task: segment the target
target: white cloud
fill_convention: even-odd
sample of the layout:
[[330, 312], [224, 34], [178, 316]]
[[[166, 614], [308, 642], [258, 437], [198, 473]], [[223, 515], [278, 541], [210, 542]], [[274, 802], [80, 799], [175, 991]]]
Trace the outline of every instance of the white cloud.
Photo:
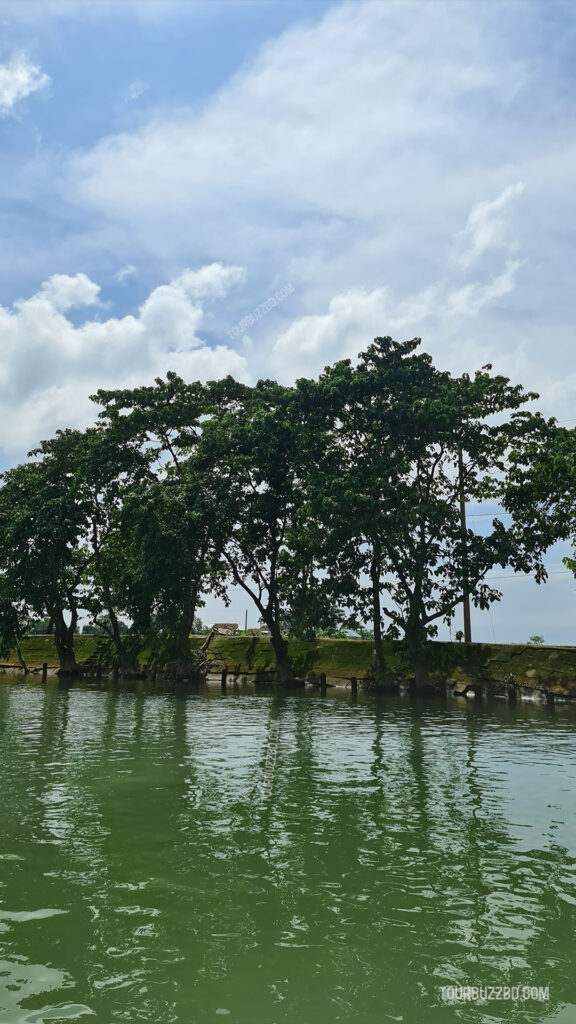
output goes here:
[[486, 283], [477, 280], [457, 289], [447, 280], [429, 286], [420, 292], [402, 299], [395, 299], [389, 287], [380, 287], [372, 290], [354, 289], [332, 297], [327, 313], [297, 318], [277, 339], [272, 349], [271, 364], [285, 381], [300, 373], [316, 374], [328, 363], [340, 358], [354, 358], [375, 336], [391, 334], [399, 337], [421, 335], [425, 337], [424, 349], [429, 350], [431, 340], [436, 354], [447, 357], [462, 368], [469, 369], [470, 356], [477, 357], [476, 345], [469, 348], [467, 353], [455, 349], [457, 335], [465, 324], [479, 315], [484, 307], [513, 291], [520, 261], [508, 261], [504, 270]]
[[[153, 120], [135, 133], [112, 136], [73, 161], [72, 175], [82, 197], [135, 224], [141, 232], [157, 229], [155, 211], [202, 231], [213, 223], [214, 208], [221, 208], [221, 217], [228, 218], [232, 201], [248, 214], [254, 242], [264, 219], [270, 231], [276, 218], [307, 208], [343, 216], [384, 217], [381, 228], [391, 230], [391, 215], [406, 209], [406, 199], [428, 199], [440, 179], [436, 168], [430, 176], [429, 155], [440, 146], [452, 145], [461, 131], [460, 107], [480, 97], [504, 97], [516, 89], [519, 67], [493, 61], [484, 50], [474, 8], [468, 4], [406, 4], [351, 3], [331, 9], [319, 24], [292, 29], [264, 47], [253, 64], [234, 77], [200, 112]], [[407, 153], [413, 154], [407, 174]], [[170, 218], [166, 233], [174, 228]]]
[[11, 113], [18, 102], [24, 99], [29, 95], [47, 86], [50, 81], [49, 76], [43, 72], [39, 66], [33, 63], [23, 54], [14, 54], [8, 64], [0, 64], [0, 116], [6, 116]]
[[297, 318], [275, 342], [271, 363], [283, 379], [293, 378], [296, 366], [300, 375], [317, 373], [326, 364], [340, 358], [353, 357], [376, 335], [382, 333], [382, 326], [388, 322], [389, 316], [388, 288], [381, 287], [370, 292], [362, 289], [354, 289], [333, 297], [326, 313]]
[[490, 282], [486, 284], [474, 282], [452, 292], [447, 299], [445, 309], [446, 315], [467, 318], [477, 316], [484, 306], [496, 299], [503, 297], [514, 289], [516, 273], [523, 261], [518, 260], [514, 261], [509, 260], [506, 264], [504, 271], [492, 278]]
[[246, 273], [244, 267], [232, 266], [225, 267], [220, 263], [213, 263], [194, 271], [190, 270], [185, 271], [173, 284], [180, 289], [188, 296], [192, 298], [222, 298], [232, 286], [244, 282], [246, 277]]
[[470, 214], [465, 228], [458, 240], [463, 249], [458, 260], [464, 266], [468, 266], [481, 254], [492, 247], [505, 248], [509, 246], [506, 239], [506, 223], [504, 218], [499, 215], [517, 195], [524, 193], [525, 185], [521, 182], [503, 188], [501, 193], [493, 200], [479, 202], [473, 208]]
[[97, 304], [100, 287], [82, 273], [75, 276], [53, 275], [33, 297], [16, 302], [12, 311], [0, 306], [0, 402], [3, 424], [3, 445], [7, 451], [19, 453], [63, 426], [82, 426], [93, 419], [96, 411], [88, 396], [100, 387], [123, 387], [140, 385], [173, 369], [187, 379], [218, 378], [229, 373], [247, 380], [246, 358], [225, 346], [209, 347], [200, 335], [204, 315], [202, 299], [223, 297], [232, 285], [244, 279], [242, 269], [215, 264], [196, 271], [187, 270], [169, 284], [153, 289], [136, 314], [101, 321], [91, 317], [78, 327], [64, 315], [70, 308]]
[[138, 79], [131, 82], [128, 87], [125, 94], [125, 99], [127, 102], [134, 101], [141, 97], [148, 88], [147, 83], [139, 79]]
[[[250, 268], [250, 282], [239, 307], [231, 294], [225, 320], [233, 324], [287, 279], [295, 285], [294, 301], [276, 309], [251, 329], [250, 361], [257, 373], [266, 364], [291, 377], [318, 369], [342, 355], [355, 355], [376, 334], [423, 335], [423, 346], [442, 365], [481, 364], [496, 353], [500, 369], [506, 361], [527, 384], [537, 382], [571, 357], [572, 224], [576, 222], [576, 198], [572, 185], [574, 154], [563, 116], [571, 113], [571, 94], [566, 82], [551, 79], [528, 40], [537, 38], [539, 4], [526, 4], [523, 39], [515, 32], [515, 5], [476, 2], [406, 2], [401, 4], [347, 3], [332, 7], [314, 24], [315, 14], [271, 41], [202, 107], [164, 109], [136, 131], [108, 137], [70, 161], [60, 185], [92, 225], [96, 217], [102, 246], [131, 258], [140, 243], [142, 273], [147, 253], [173, 278], [172, 267], [218, 258]], [[176, 311], [183, 338], [193, 326], [196, 300], [214, 295], [207, 270], [157, 293], [151, 312], [144, 303], [141, 314], [163, 335], [161, 302]]]
[[[448, 334], [465, 317], [470, 351], [490, 346], [500, 330], [515, 351], [535, 319], [559, 315], [555, 252], [560, 230], [566, 234], [576, 207], [570, 182], [574, 157], [567, 134], [555, 131], [561, 117], [549, 118], [550, 86], [512, 31], [512, 9], [474, 2], [401, 3], [347, 3], [333, 7], [316, 23], [297, 25], [271, 41], [200, 109], [163, 112], [132, 133], [111, 136], [71, 160], [67, 181], [71, 194], [170, 268], [177, 259], [190, 259], [190, 245], [248, 267], [255, 288], [240, 311], [230, 303], [230, 323], [273, 291], [272, 281], [292, 280], [297, 296], [292, 306], [276, 310], [252, 332], [254, 362], [266, 360], [297, 336], [292, 372], [307, 372], [317, 351], [320, 365], [377, 333], [392, 333], [393, 323], [409, 337], [420, 331], [434, 356], [446, 350], [440, 332], [431, 333], [441, 314]], [[515, 339], [510, 321], [497, 315], [516, 274]], [[513, 206], [525, 190], [521, 221]], [[534, 246], [545, 269], [535, 276]], [[567, 260], [561, 263], [566, 285], [572, 287]], [[476, 260], [481, 267], [479, 280], [468, 280]], [[299, 327], [287, 322], [296, 304]], [[531, 6], [525, 17], [538, 20], [537, 8]], [[519, 276], [517, 260], [527, 260]]]
[[118, 283], [122, 284], [131, 277], [137, 273], [137, 269], [134, 265], [130, 264], [125, 264], [115, 275], [115, 279]]
[[[74, 276], [59, 274], [54, 274], [42, 286], [42, 290], [36, 298], [40, 301], [45, 300], [48, 306], [62, 312], [77, 307], [96, 304], [100, 290], [99, 286], [93, 282], [82, 272]], [[26, 304], [25, 302], [15, 304], [19, 307]]]

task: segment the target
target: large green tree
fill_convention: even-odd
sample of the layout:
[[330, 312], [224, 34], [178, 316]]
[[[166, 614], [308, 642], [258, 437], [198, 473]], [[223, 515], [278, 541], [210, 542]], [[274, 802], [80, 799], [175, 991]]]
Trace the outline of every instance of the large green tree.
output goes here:
[[[576, 547], [576, 430], [559, 427], [554, 419], [540, 422], [540, 429], [521, 446], [512, 449], [502, 497], [502, 504], [512, 516], [524, 543], [542, 556], [548, 547], [558, 540], [568, 541], [574, 551]], [[564, 556], [564, 563], [576, 576], [576, 554]]]
[[259, 381], [254, 388], [235, 391], [227, 400], [221, 395], [220, 408], [206, 428], [206, 454], [211, 466], [214, 500], [228, 519], [229, 539], [223, 551], [231, 580], [251, 598], [270, 634], [276, 661], [277, 678], [281, 682], [290, 681], [294, 675], [282, 626], [294, 605], [295, 596], [304, 589], [311, 595], [315, 586], [312, 581], [314, 552], [311, 547], [306, 502], [307, 483], [312, 466], [317, 464], [323, 450], [322, 438], [309, 422], [309, 404], [296, 389], [285, 387], [273, 381]]
[[519, 409], [533, 397], [501, 375], [492, 376], [488, 365], [474, 375], [456, 378], [435, 368], [429, 355], [417, 352], [419, 339], [399, 344], [388, 338], [378, 338], [359, 358], [357, 367], [345, 360], [326, 370], [319, 381], [331, 441], [314, 483], [312, 498], [324, 527], [325, 545], [323, 560], [336, 599], [347, 602], [354, 620], [370, 618], [374, 629], [376, 678], [382, 682], [386, 675], [383, 638], [403, 638], [417, 686], [428, 682], [427, 639], [436, 635], [438, 621], [450, 622], [465, 592], [476, 606], [485, 608], [501, 595], [485, 578], [495, 564], [532, 568], [542, 575], [539, 554], [524, 543], [517, 530], [495, 519], [485, 535], [461, 526], [460, 497], [479, 502], [500, 495], [508, 451], [527, 442], [541, 427], [541, 419]]
[[203, 446], [204, 426], [219, 396], [198, 382], [188, 384], [171, 372], [165, 380], [157, 379], [154, 385], [130, 390], [100, 391], [94, 399], [104, 406], [100, 419], [109, 438], [126, 459], [117, 541], [121, 546], [122, 570], [115, 586], [123, 591], [123, 609], [132, 617], [135, 628], [160, 643], [177, 676], [187, 676], [194, 670], [190, 641], [195, 615], [207, 590], [222, 594], [225, 565], [222, 558], [226, 519], [214, 500], [209, 478], [210, 469]]
[[33, 453], [34, 460], [3, 473], [0, 491], [0, 565], [6, 590], [10, 593], [13, 606], [30, 619], [37, 617], [49, 617], [54, 627], [54, 638], [62, 674], [79, 672], [74, 651], [74, 640], [81, 603], [82, 580], [86, 565], [86, 553], [81, 544], [86, 524], [87, 510], [75, 487], [76, 468], [74, 447], [65, 442], [56, 444], [51, 451], [46, 447]]

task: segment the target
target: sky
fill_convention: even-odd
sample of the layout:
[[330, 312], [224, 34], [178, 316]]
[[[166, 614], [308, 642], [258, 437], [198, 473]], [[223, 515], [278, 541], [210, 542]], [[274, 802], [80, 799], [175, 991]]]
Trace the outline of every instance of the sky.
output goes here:
[[[187, 379], [208, 379], [230, 374], [249, 383], [270, 376], [289, 383], [343, 357], [354, 357], [376, 336], [419, 337], [438, 367], [459, 374], [486, 364], [541, 395], [537, 405], [545, 415], [575, 423], [576, 144], [576, 4], [519, 0], [353, 0], [345, 3], [285, 0], [0, 0], [0, 407], [0, 469], [21, 461], [29, 449], [61, 427], [88, 425], [97, 411], [88, 397], [98, 388], [138, 386], [174, 370]], [[504, 598], [487, 613], [473, 613], [473, 639], [523, 642], [537, 632], [549, 643], [576, 643], [576, 583], [560, 563], [570, 547], [557, 544], [547, 556], [552, 574], [545, 588], [496, 568]], [[230, 609], [209, 598], [203, 618], [256, 623], [257, 613], [232, 589]], [[277, 295], [271, 310], [247, 328], [240, 325], [250, 312]]]

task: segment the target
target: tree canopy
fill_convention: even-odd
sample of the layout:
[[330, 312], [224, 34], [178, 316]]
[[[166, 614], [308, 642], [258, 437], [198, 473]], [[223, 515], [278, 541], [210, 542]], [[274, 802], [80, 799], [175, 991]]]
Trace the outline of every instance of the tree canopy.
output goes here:
[[[544, 577], [543, 552], [558, 536], [576, 536], [576, 509], [573, 498], [576, 460], [574, 434], [523, 408], [538, 397], [484, 366], [474, 374], [457, 377], [436, 368], [416, 338], [402, 343], [382, 336], [353, 361], [341, 359], [315, 379], [301, 379], [290, 387], [265, 379], [251, 386], [232, 380], [187, 383], [172, 372], [141, 388], [100, 391], [93, 398], [101, 410], [87, 430], [64, 430], [35, 448], [26, 462], [3, 473], [0, 491], [0, 633], [5, 648], [14, 645], [40, 619], [52, 625], [62, 671], [77, 671], [73, 638], [81, 617], [110, 636], [122, 671], [136, 668], [122, 620], [168, 660], [180, 677], [191, 674], [190, 635], [208, 593], [228, 601], [231, 585], [249, 595], [269, 631], [280, 682], [293, 678], [285, 632], [303, 636], [373, 627], [375, 680], [385, 680], [384, 639], [402, 638], [417, 683], [427, 681], [427, 645], [442, 621], [450, 624], [464, 596], [483, 609], [501, 596], [486, 577], [496, 564]], [[462, 522], [461, 502], [503, 501], [512, 518], [507, 526], [496, 516], [487, 531], [478, 532]]]

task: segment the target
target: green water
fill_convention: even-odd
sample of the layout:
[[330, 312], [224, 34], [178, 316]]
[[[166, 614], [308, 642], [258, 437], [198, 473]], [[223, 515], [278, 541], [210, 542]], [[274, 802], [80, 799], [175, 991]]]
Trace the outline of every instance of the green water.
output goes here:
[[[53, 1020], [166, 1024], [275, 1024], [419, 1022], [576, 1022], [576, 713], [572, 708], [430, 703], [329, 693], [250, 693], [243, 689], [176, 695], [0, 683], [0, 1024], [37, 1024]], [[549, 1001], [444, 1002], [441, 985], [549, 986]]]

